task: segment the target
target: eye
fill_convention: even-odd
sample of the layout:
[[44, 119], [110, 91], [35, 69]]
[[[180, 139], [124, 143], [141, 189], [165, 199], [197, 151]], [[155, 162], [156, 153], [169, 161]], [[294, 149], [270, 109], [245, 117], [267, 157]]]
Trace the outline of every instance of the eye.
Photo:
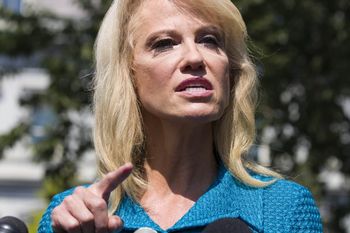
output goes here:
[[168, 50], [172, 48], [176, 45], [176, 41], [170, 38], [164, 38], [166, 39], [161, 39], [156, 41], [156, 42], [152, 44], [151, 49], [155, 51], [156, 52], [162, 52]]
[[200, 43], [209, 48], [211, 48], [216, 49], [220, 47], [220, 42], [216, 36], [212, 35], [206, 35], [201, 38], [200, 37], [199, 43]]

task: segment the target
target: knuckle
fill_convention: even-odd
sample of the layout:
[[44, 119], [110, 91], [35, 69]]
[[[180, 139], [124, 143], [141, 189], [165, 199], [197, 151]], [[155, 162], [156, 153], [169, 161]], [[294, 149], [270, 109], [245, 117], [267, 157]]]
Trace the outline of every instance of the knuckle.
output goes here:
[[106, 184], [109, 184], [106, 186], [109, 186], [116, 183], [118, 179], [118, 177], [116, 178], [114, 174], [110, 173], [109, 173], [103, 178]]
[[72, 195], [65, 197], [61, 205], [62, 209], [69, 212], [76, 212], [75, 210], [81, 207], [81, 202], [79, 201], [79, 197], [77, 198], [76, 196]]
[[51, 218], [54, 220], [57, 220], [59, 217], [61, 212], [62, 214], [63, 210], [63, 209], [61, 205], [60, 205], [56, 207], [52, 210], [51, 214]]
[[100, 210], [106, 210], [107, 208], [107, 203], [102, 199], [99, 198], [95, 200], [93, 205], [95, 209]]
[[80, 186], [76, 187], [73, 193], [74, 194], [81, 196], [82, 195], [86, 192], [86, 188], [82, 187], [83, 186]]
[[66, 205], [72, 205], [70, 204], [74, 203], [74, 197], [71, 195], [70, 195], [66, 197], [65, 198], [62, 203]]
[[89, 224], [94, 222], [94, 216], [91, 214], [87, 214], [83, 216], [80, 221], [84, 224]]
[[114, 178], [113, 174], [109, 173], [104, 177], [104, 178], [107, 183], [112, 183], [114, 180]]

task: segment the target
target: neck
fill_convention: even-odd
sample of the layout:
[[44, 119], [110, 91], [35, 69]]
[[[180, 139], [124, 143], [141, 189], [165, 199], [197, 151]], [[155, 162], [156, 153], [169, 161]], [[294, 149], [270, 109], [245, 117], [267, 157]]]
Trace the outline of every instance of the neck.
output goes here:
[[160, 122], [153, 124], [147, 122], [146, 134], [147, 142], [147, 152], [145, 165], [148, 181], [153, 190], [157, 190], [157, 195], [167, 195], [176, 193], [190, 198], [191, 199], [196, 199], [205, 192], [215, 179], [217, 175], [217, 165], [214, 153], [213, 142], [212, 127], [211, 123], [201, 124], [196, 126], [183, 124], [183, 125]]

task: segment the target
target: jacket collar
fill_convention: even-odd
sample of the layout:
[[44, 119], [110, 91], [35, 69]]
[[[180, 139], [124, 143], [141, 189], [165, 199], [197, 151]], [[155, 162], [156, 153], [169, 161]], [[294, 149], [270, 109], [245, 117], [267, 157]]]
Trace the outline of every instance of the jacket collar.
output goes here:
[[201, 196], [190, 210], [173, 226], [166, 230], [162, 229], [153, 221], [150, 218], [140, 205], [127, 196], [125, 196], [116, 214], [120, 216], [124, 222], [124, 228], [128, 230], [135, 230], [141, 227], [149, 227], [159, 232], [168, 232], [177, 231], [183, 229], [205, 226], [218, 219], [227, 217], [238, 218], [238, 217], [245, 221], [254, 231], [261, 232], [263, 223], [263, 208], [262, 193], [263, 189], [249, 187], [241, 183], [231, 175], [223, 165], [221, 165], [219, 171], [219, 176], [212, 186]]

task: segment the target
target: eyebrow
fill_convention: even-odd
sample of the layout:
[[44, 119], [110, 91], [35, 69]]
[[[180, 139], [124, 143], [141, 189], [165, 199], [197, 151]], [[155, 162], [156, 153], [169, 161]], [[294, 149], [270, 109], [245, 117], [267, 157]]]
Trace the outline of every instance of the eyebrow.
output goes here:
[[205, 26], [200, 28], [196, 31], [196, 34], [206, 33], [210, 33], [214, 34], [218, 36], [223, 36], [224, 32], [223, 31], [220, 27], [213, 25], [207, 25], [209, 26]]
[[201, 36], [205, 36], [209, 34], [210, 34], [216, 37], [217, 41], [217, 42], [221, 45], [219, 46], [223, 48], [225, 44], [225, 36], [224, 31], [219, 27], [214, 25], [210, 25], [198, 29], [196, 32], [201, 38]]

